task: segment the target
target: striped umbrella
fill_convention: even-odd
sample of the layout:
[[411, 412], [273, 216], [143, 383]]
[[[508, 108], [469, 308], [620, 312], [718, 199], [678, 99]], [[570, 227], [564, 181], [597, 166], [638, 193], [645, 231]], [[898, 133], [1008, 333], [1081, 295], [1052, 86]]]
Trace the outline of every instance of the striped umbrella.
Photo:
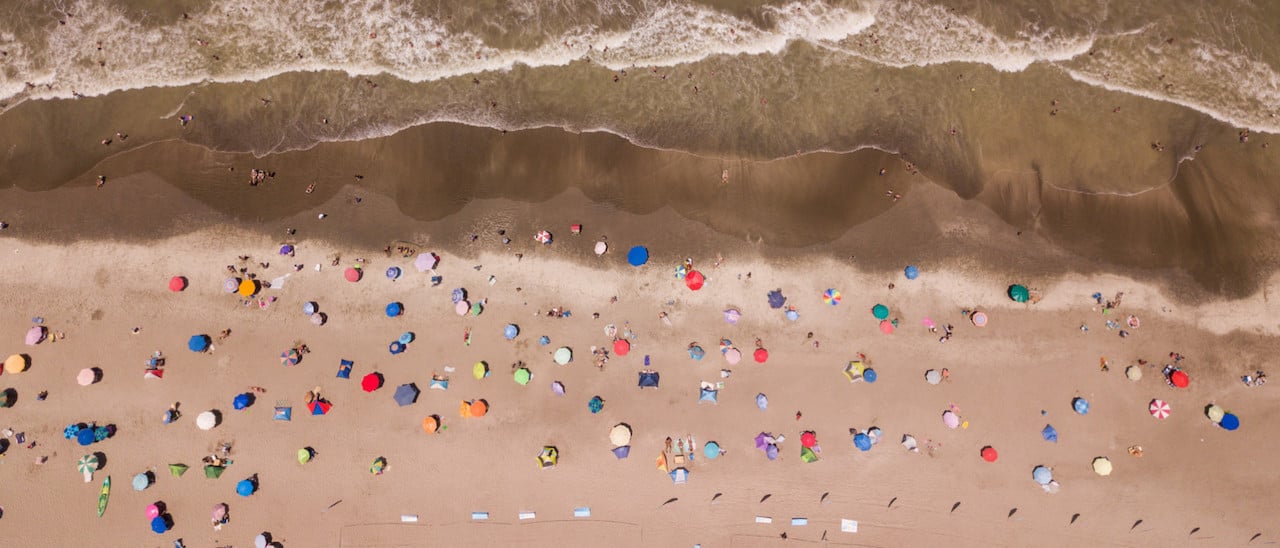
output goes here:
[[1158, 399], [1154, 399], [1150, 402], [1149, 409], [1151, 415], [1158, 419], [1165, 419], [1170, 415], [1171, 409], [1170, 405], [1165, 401]]
[[77, 470], [82, 473], [88, 475], [97, 470], [99, 465], [99, 460], [94, 454], [88, 454], [81, 457], [77, 462]]
[[827, 289], [823, 295], [823, 302], [833, 306], [839, 304], [842, 299], [841, 293], [835, 289]]

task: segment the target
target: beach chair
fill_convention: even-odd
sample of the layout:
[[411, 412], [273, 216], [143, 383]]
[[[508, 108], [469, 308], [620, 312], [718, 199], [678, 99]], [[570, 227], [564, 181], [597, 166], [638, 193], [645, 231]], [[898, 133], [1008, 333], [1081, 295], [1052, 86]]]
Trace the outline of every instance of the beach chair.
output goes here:
[[337, 372], [336, 377], [338, 378], [349, 379], [354, 363], [353, 361], [343, 359], [340, 362], [340, 366]]
[[273, 419], [277, 421], [291, 421], [291, 408], [287, 403], [288, 402], [283, 402], [278, 402], [274, 409]]
[[448, 390], [449, 381], [447, 378], [441, 377], [433, 377], [430, 382], [429, 389]]

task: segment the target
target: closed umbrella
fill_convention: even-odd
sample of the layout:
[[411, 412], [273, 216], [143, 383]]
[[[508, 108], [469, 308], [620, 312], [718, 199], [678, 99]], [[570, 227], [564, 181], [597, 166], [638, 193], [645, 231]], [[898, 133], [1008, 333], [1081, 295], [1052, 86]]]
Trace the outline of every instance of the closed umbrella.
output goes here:
[[132, 478], [132, 486], [135, 491], [141, 491], [150, 486], [150, 477], [145, 473], [139, 473]]
[[704, 275], [694, 269], [686, 274], [685, 279], [686, 286], [691, 290], [696, 291], [700, 290], [705, 285], [705, 279]]
[[1152, 399], [1149, 405], [1149, 411], [1151, 415], [1158, 419], [1165, 419], [1170, 415], [1171, 409], [1170, 405], [1165, 401], [1158, 399]]
[[872, 311], [873, 316], [878, 320], [883, 320], [887, 318], [889, 314], [889, 310], [888, 307], [882, 304], [877, 304], [873, 306]]
[[1074, 411], [1079, 414], [1084, 415], [1089, 412], [1090, 405], [1088, 401], [1081, 397], [1077, 397], [1072, 400], [1072, 406]]
[[1045, 485], [1049, 484], [1052, 480], [1052, 473], [1050, 469], [1042, 465], [1038, 465], [1033, 470], [1033, 478], [1038, 484]]
[[629, 425], [625, 423], [620, 423], [611, 428], [609, 435], [609, 441], [615, 446], [619, 446], [628, 445], [632, 437], [632, 431]]
[[561, 347], [554, 352], [554, 362], [562, 366], [568, 364], [572, 359], [572, 350], [567, 347]]
[[77, 376], [77, 383], [81, 386], [87, 386], [93, 384], [97, 379], [97, 373], [91, 368], [86, 368], [81, 370]]
[[1098, 456], [1092, 462], [1092, 468], [1096, 474], [1103, 476], [1107, 476], [1111, 474], [1112, 470], [1112, 462], [1106, 457]]
[[209, 430], [215, 427], [217, 423], [217, 419], [215, 415], [212, 411], [205, 411], [196, 416], [196, 426], [201, 430]]
[[942, 418], [944, 423], [948, 428], [953, 429], [957, 428], [960, 422], [959, 417], [952, 410], [947, 410], [942, 414]]
[[30, 328], [27, 332], [24, 338], [25, 345], [34, 346], [44, 340], [45, 336], [45, 327], [36, 325]]

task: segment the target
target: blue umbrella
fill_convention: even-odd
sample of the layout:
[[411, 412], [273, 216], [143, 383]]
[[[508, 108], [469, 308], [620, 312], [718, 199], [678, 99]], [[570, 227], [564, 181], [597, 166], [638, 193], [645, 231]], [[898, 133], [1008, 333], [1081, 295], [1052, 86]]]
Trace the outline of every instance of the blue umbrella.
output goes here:
[[628, 261], [631, 266], [640, 266], [646, 263], [649, 258], [649, 252], [645, 246], [633, 246], [628, 253]]
[[151, 520], [151, 527], [152, 531], [158, 534], [162, 534], [168, 531], [168, 525], [164, 517], [165, 516], [157, 516]]
[[402, 272], [400, 268], [395, 266], [391, 266], [386, 271], [386, 277], [391, 280], [396, 280], [401, 276]]
[[704, 446], [703, 452], [705, 457], [713, 460], [721, 456], [721, 449], [717, 442], [713, 441], [709, 441]]
[[599, 413], [603, 408], [604, 403], [602, 399], [598, 396], [593, 396], [589, 402], [588, 407], [592, 414]]
[[394, 399], [399, 406], [406, 406], [415, 403], [420, 393], [420, 391], [414, 383], [407, 383], [399, 386], [393, 395]]
[[762, 411], [767, 409], [768, 405], [768, 400], [765, 394], [759, 393], [755, 399], [757, 407]]
[[769, 460], [776, 460], [779, 452], [778, 448], [776, 444], [769, 444], [765, 449], [766, 455]]
[[243, 497], [247, 497], [253, 494], [256, 490], [254, 483], [249, 479], [245, 479], [238, 482], [236, 486], [236, 493]]
[[389, 346], [389, 352], [394, 355], [401, 353], [405, 350], [405, 345], [398, 341], [394, 341]]
[[544, 346], [549, 344], [550, 342], [550, 338], [544, 335], [539, 338], [538, 342], [540, 346]]
[[1042, 437], [1047, 441], [1056, 443], [1058, 440], [1058, 434], [1055, 428], [1048, 424], [1047, 423], [1042, 432]]
[[690, 347], [689, 347], [688, 351], [691, 358], [697, 361], [701, 361], [705, 355], [705, 351], [699, 346], [695, 345]]
[[135, 491], [142, 491], [151, 485], [150, 479], [146, 473], [139, 473], [132, 478], [132, 486]]
[[294, 252], [296, 248], [292, 245], [286, 244], [279, 249], [279, 255], [288, 255]]
[[246, 408], [252, 404], [251, 396], [247, 393], [243, 393], [236, 396], [233, 400], [233, 408], [237, 410], [241, 410]]
[[787, 319], [794, 322], [798, 320], [799, 316], [798, 312], [795, 310], [787, 310], [785, 314]]
[[854, 444], [860, 451], [868, 451], [872, 448], [871, 438], [864, 433], [858, 432], [853, 439]]
[[863, 380], [869, 383], [874, 383], [877, 379], [877, 374], [874, 369], [869, 368], [864, 370], [863, 375]]
[[188, 342], [188, 349], [194, 352], [203, 352], [207, 350], [210, 343], [210, 338], [206, 335], [201, 334], [197, 335], [193, 335]]
[[1088, 413], [1090, 405], [1088, 401], [1080, 397], [1075, 397], [1072, 402], [1072, 406], [1075, 412], [1079, 414], [1084, 415]]
[[466, 290], [461, 288], [456, 288], [452, 290], [451, 297], [452, 302], [455, 304], [466, 299]]
[[910, 265], [904, 268], [904, 273], [905, 277], [909, 280], [914, 280], [918, 277], [919, 273], [919, 269], [914, 265]]
[[508, 340], [513, 340], [519, 333], [519, 328], [514, 324], [507, 324], [504, 329], [504, 337]]
[[403, 313], [403, 305], [398, 302], [392, 302], [386, 305], [385, 312], [388, 317], [397, 317]]
[[1222, 428], [1229, 431], [1233, 431], [1239, 428], [1240, 422], [1237, 416], [1231, 413], [1225, 413], [1219, 423]]
[[303, 311], [305, 315], [310, 316], [316, 313], [318, 309], [318, 305], [315, 303], [310, 301], [303, 304]]
[[403, 345], [407, 345], [412, 342], [413, 342], [415, 338], [415, 334], [411, 332], [404, 332], [396, 341]]
[[629, 455], [630, 449], [630, 445], [626, 445], [617, 447], [612, 450], [613, 453], [617, 459], [626, 459]]
[[768, 302], [771, 308], [778, 309], [783, 307], [786, 301], [786, 297], [782, 293], [780, 289], [772, 290], [768, 295]]
[[1042, 485], [1048, 485], [1052, 480], [1052, 473], [1048, 468], [1040, 464], [1033, 469], [1033, 479], [1038, 483]]
[[76, 438], [77, 434], [81, 430], [81, 426], [77, 424], [71, 424], [66, 427], [63, 434], [65, 439], [69, 439], [68, 440]]
[[77, 442], [82, 446], [87, 446], [95, 442], [94, 430], [90, 428], [78, 430], [76, 436]]

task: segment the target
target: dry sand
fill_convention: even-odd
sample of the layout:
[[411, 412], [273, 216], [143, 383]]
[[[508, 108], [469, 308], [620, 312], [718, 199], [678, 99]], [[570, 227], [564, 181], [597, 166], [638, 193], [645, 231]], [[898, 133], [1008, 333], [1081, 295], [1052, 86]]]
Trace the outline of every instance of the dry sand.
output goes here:
[[[699, 293], [687, 290], [664, 259], [638, 269], [626, 266], [623, 235], [611, 233], [611, 253], [596, 259], [587, 252], [601, 230], [571, 236], [566, 222], [550, 247], [535, 246], [525, 231], [508, 233], [526, 253], [519, 261], [486, 231], [464, 258], [441, 248], [443, 284], [435, 288], [405, 260], [302, 239], [296, 260], [274, 255], [278, 241], [223, 228], [142, 244], [88, 242], [59, 246], [4, 240], [0, 279], [8, 313], [0, 323], [3, 348], [32, 356], [28, 372], [0, 375], [0, 386], [17, 389], [17, 402], [0, 421], [38, 443], [33, 449], [11, 445], [0, 466], [5, 544], [16, 546], [166, 546], [246, 546], [264, 530], [288, 547], [569, 545], [654, 546], [776, 546], [784, 540], [863, 546], [1237, 545], [1275, 541], [1275, 471], [1267, 464], [1279, 448], [1274, 387], [1247, 388], [1237, 378], [1263, 366], [1275, 345], [1277, 309], [1264, 295], [1226, 305], [1179, 306], [1156, 290], [1124, 277], [1080, 275], [1035, 281], [1047, 298], [1035, 306], [1012, 303], [1003, 295], [1009, 280], [926, 269], [918, 280], [863, 273], [835, 260], [777, 261], [730, 254], [717, 269], [714, 253], [691, 257], [710, 280]], [[260, 277], [280, 277], [295, 261], [308, 267], [262, 295], [280, 298], [264, 311], [221, 292], [226, 266], [242, 253], [273, 264]], [[719, 443], [728, 453], [710, 462], [698, 452], [688, 485], [676, 485], [653, 465], [667, 436], [688, 435]], [[1119, 315], [1138, 314], [1144, 325], [1125, 340], [1107, 329], [1089, 294], [1126, 292]], [[610, 343], [602, 328], [629, 323], [636, 335], [632, 352], [597, 371], [589, 362], [588, 347]], [[84, 449], [60, 436], [64, 425], [83, 421], [117, 425], [116, 437]], [[724, 336], [748, 353], [759, 336], [772, 355], [768, 363], [727, 366], [714, 350]], [[1157, 375], [1170, 350], [1184, 353], [1193, 384], [1173, 391]], [[195, 466], [221, 442], [233, 443], [232, 464], [219, 480], [206, 480]], [[363, 282], [349, 284], [329, 261], [333, 253], [371, 259]], [[849, 384], [840, 369], [863, 351], [879, 373], [879, 382]], [[456, 286], [489, 303], [480, 317], [456, 317], [448, 295]], [[618, 421], [634, 428], [631, 459], [615, 460], [606, 433]], [[1219, 430], [1201, 412], [1209, 402], [1221, 403], [1244, 419], [1238, 432]], [[151, 533], [143, 508], [157, 500], [165, 503], [176, 527], [162, 536]], [[34, 315], [67, 339], [26, 348], [21, 341]], [[207, 355], [185, 349], [188, 336], [226, 329], [234, 333]], [[765, 294], [781, 287], [803, 317], [793, 324], [766, 305]], [[93, 483], [83, 483], [74, 462], [89, 449], [108, 456]], [[752, 441], [761, 430], [786, 436], [779, 461], [769, 462]], [[302, 396], [317, 385], [335, 405], [326, 417], [305, 414]], [[883, 428], [884, 440], [867, 453], [853, 448], [848, 430]], [[882, 335], [868, 309], [880, 301], [902, 322], [894, 335]], [[169, 357], [164, 380], [143, 380], [143, 361], [157, 348]], [[663, 377], [660, 390], [638, 390], [635, 383], [646, 354]], [[1047, 495], [1030, 478], [1035, 464], [1052, 466], [1062, 491]], [[809, 465], [799, 459], [801, 431], [817, 432], [822, 459]], [[942, 345], [919, 323], [924, 316], [957, 326], [954, 339]], [[493, 410], [480, 420], [458, 417], [458, 402], [485, 397]], [[98, 483], [109, 474], [116, 488], [104, 518], [94, 516]], [[907, 453], [897, 442], [905, 432], [939, 445], [932, 455]], [[416, 405], [397, 408], [391, 392], [409, 381], [424, 389]], [[299, 340], [313, 350], [297, 367], [281, 367], [278, 355]], [[699, 381], [725, 381], [718, 405], [697, 404]], [[267, 389], [250, 409], [235, 412], [230, 400], [253, 385]], [[220, 409], [225, 420], [213, 431], [198, 431], [193, 418], [206, 409]], [[534, 458], [544, 444], [560, 448], [560, 466], [539, 471]], [[232, 520], [219, 532], [209, 526], [210, 507], [228, 502]], [[386, 387], [370, 395], [360, 391], [360, 377], [375, 370], [386, 375]], [[235, 495], [234, 482], [257, 473], [262, 490], [248, 499]], [[1141, 357], [1154, 363], [1140, 382], [1127, 381], [1121, 370]], [[405, 330], [419, 337], [403, 355], [388, 355], [387, 344]], [[426, 390], [432, 373], [456, 366], [449, 391]], [[327, 326], [312, 326], [300, 309], [310, 299], [330, 316]], [[970, 427], [948, 431], [939, 415], [954, 403]], [[535, 374], [528, 387], [511, 381], [509, 364], [524, 360]], [[95, 365], [106, 373], [97, 385], [77, 387], [75, 372]], [[992, 317], [984, 330], [964, 322], [960, 311], [976, 306]], [[1173, 415], [1158, 422], [1145, 409], [1153, 397], [1171, 402]], [[152, 469], [159, 481], [141, 493], [129, 488], [132, 475]], [[429, 413], [443, 416], [447, 431], [427, 436], [418, 425]], [[575, 362], [557, 367], [548, 352], [564, 344], [576, 350]], [[1116, 472], [1100, 478], [1088, 466], [1095, 456], [1110, 456]], [[947, 367], [951, 380], [933, 387], [922, 380], [925, 370]], [[657, 256], [683, 256], [680, 243], [649, 241]], [[175, 424], [162, 424], [161, 413], [176, 400], [185, 414]], [[192, 284], [181, 294], [164, 289], [172, 275], [186, 275]], [[351, 381], [334, 378], [340, 358], [356, 361]], [[474, 361], [487, 360], [494, 373], [481, 381], [469, 375]], [[684, 350], [694, 340], [709, 350], [706, 360], [694, 363]], [[827, 287], [840, 288], [845, 300], [835, 308], [821, 303]], [[294, 406], [292, 422], [271, 420], [277, 402]], [[721, 316], [729, 305], [743, 310], [743, 322], [729, 326]], [[382, 308], [392, 300], [405, 303], [405, 315], [387, 319]], [[319, 453], [307, 466], [296, 463], [295, 452], [308, 445]], [[194, 466], [184, 478], [170, 477], [165, 465], [180, 462]], [[1001, 451], [998, 463], [985, 463], [977, 454], [987, 444]], [[1088, 416], [1071, 413], [1075, 395], [1093, 402]], [[515, 342], [504, 341], [501, 327], [512, 321], [522, 328]], [[405, 278], [390, 283], [382, 273], [391, 264], [405, 268]], [[373, 477], [369, 463], [386, 456], [391, 470]], [[1038, 433], [1049, 422], [1062, 438], [1050, 445]], [[607, 400], [598, 416], [586, 410], [593, 394]], [[571, 309], [572, 318], [545, 318], [553, 305]], [[841, 518], [858, 520], [858, 534], [840, 533]], [[489, 511], [489, 522], [470, 523], [471, 511]], [[753, 398], [763, 391], [770, 409], [757, 411]], [[1142, 459], [1125, 454], [1134, 443], [1146, 448]], [[553, 379], [565, 383], [566, 397], [551, 393]], [[420, 516], [417, 525], [397, 523], [402, 513]], [[590, 506], [592, 517], [573, 519], [572, 510]], [[538, 513], [530, 522], [515, 519], [521, 510]], [[808, 517], [808, 526], [788, 526], [792, 517]], [[753, 524], [755, 516], [772, 516], [772, 525]], [[1097, 369], [1105, 355], [1112, 371]]]

